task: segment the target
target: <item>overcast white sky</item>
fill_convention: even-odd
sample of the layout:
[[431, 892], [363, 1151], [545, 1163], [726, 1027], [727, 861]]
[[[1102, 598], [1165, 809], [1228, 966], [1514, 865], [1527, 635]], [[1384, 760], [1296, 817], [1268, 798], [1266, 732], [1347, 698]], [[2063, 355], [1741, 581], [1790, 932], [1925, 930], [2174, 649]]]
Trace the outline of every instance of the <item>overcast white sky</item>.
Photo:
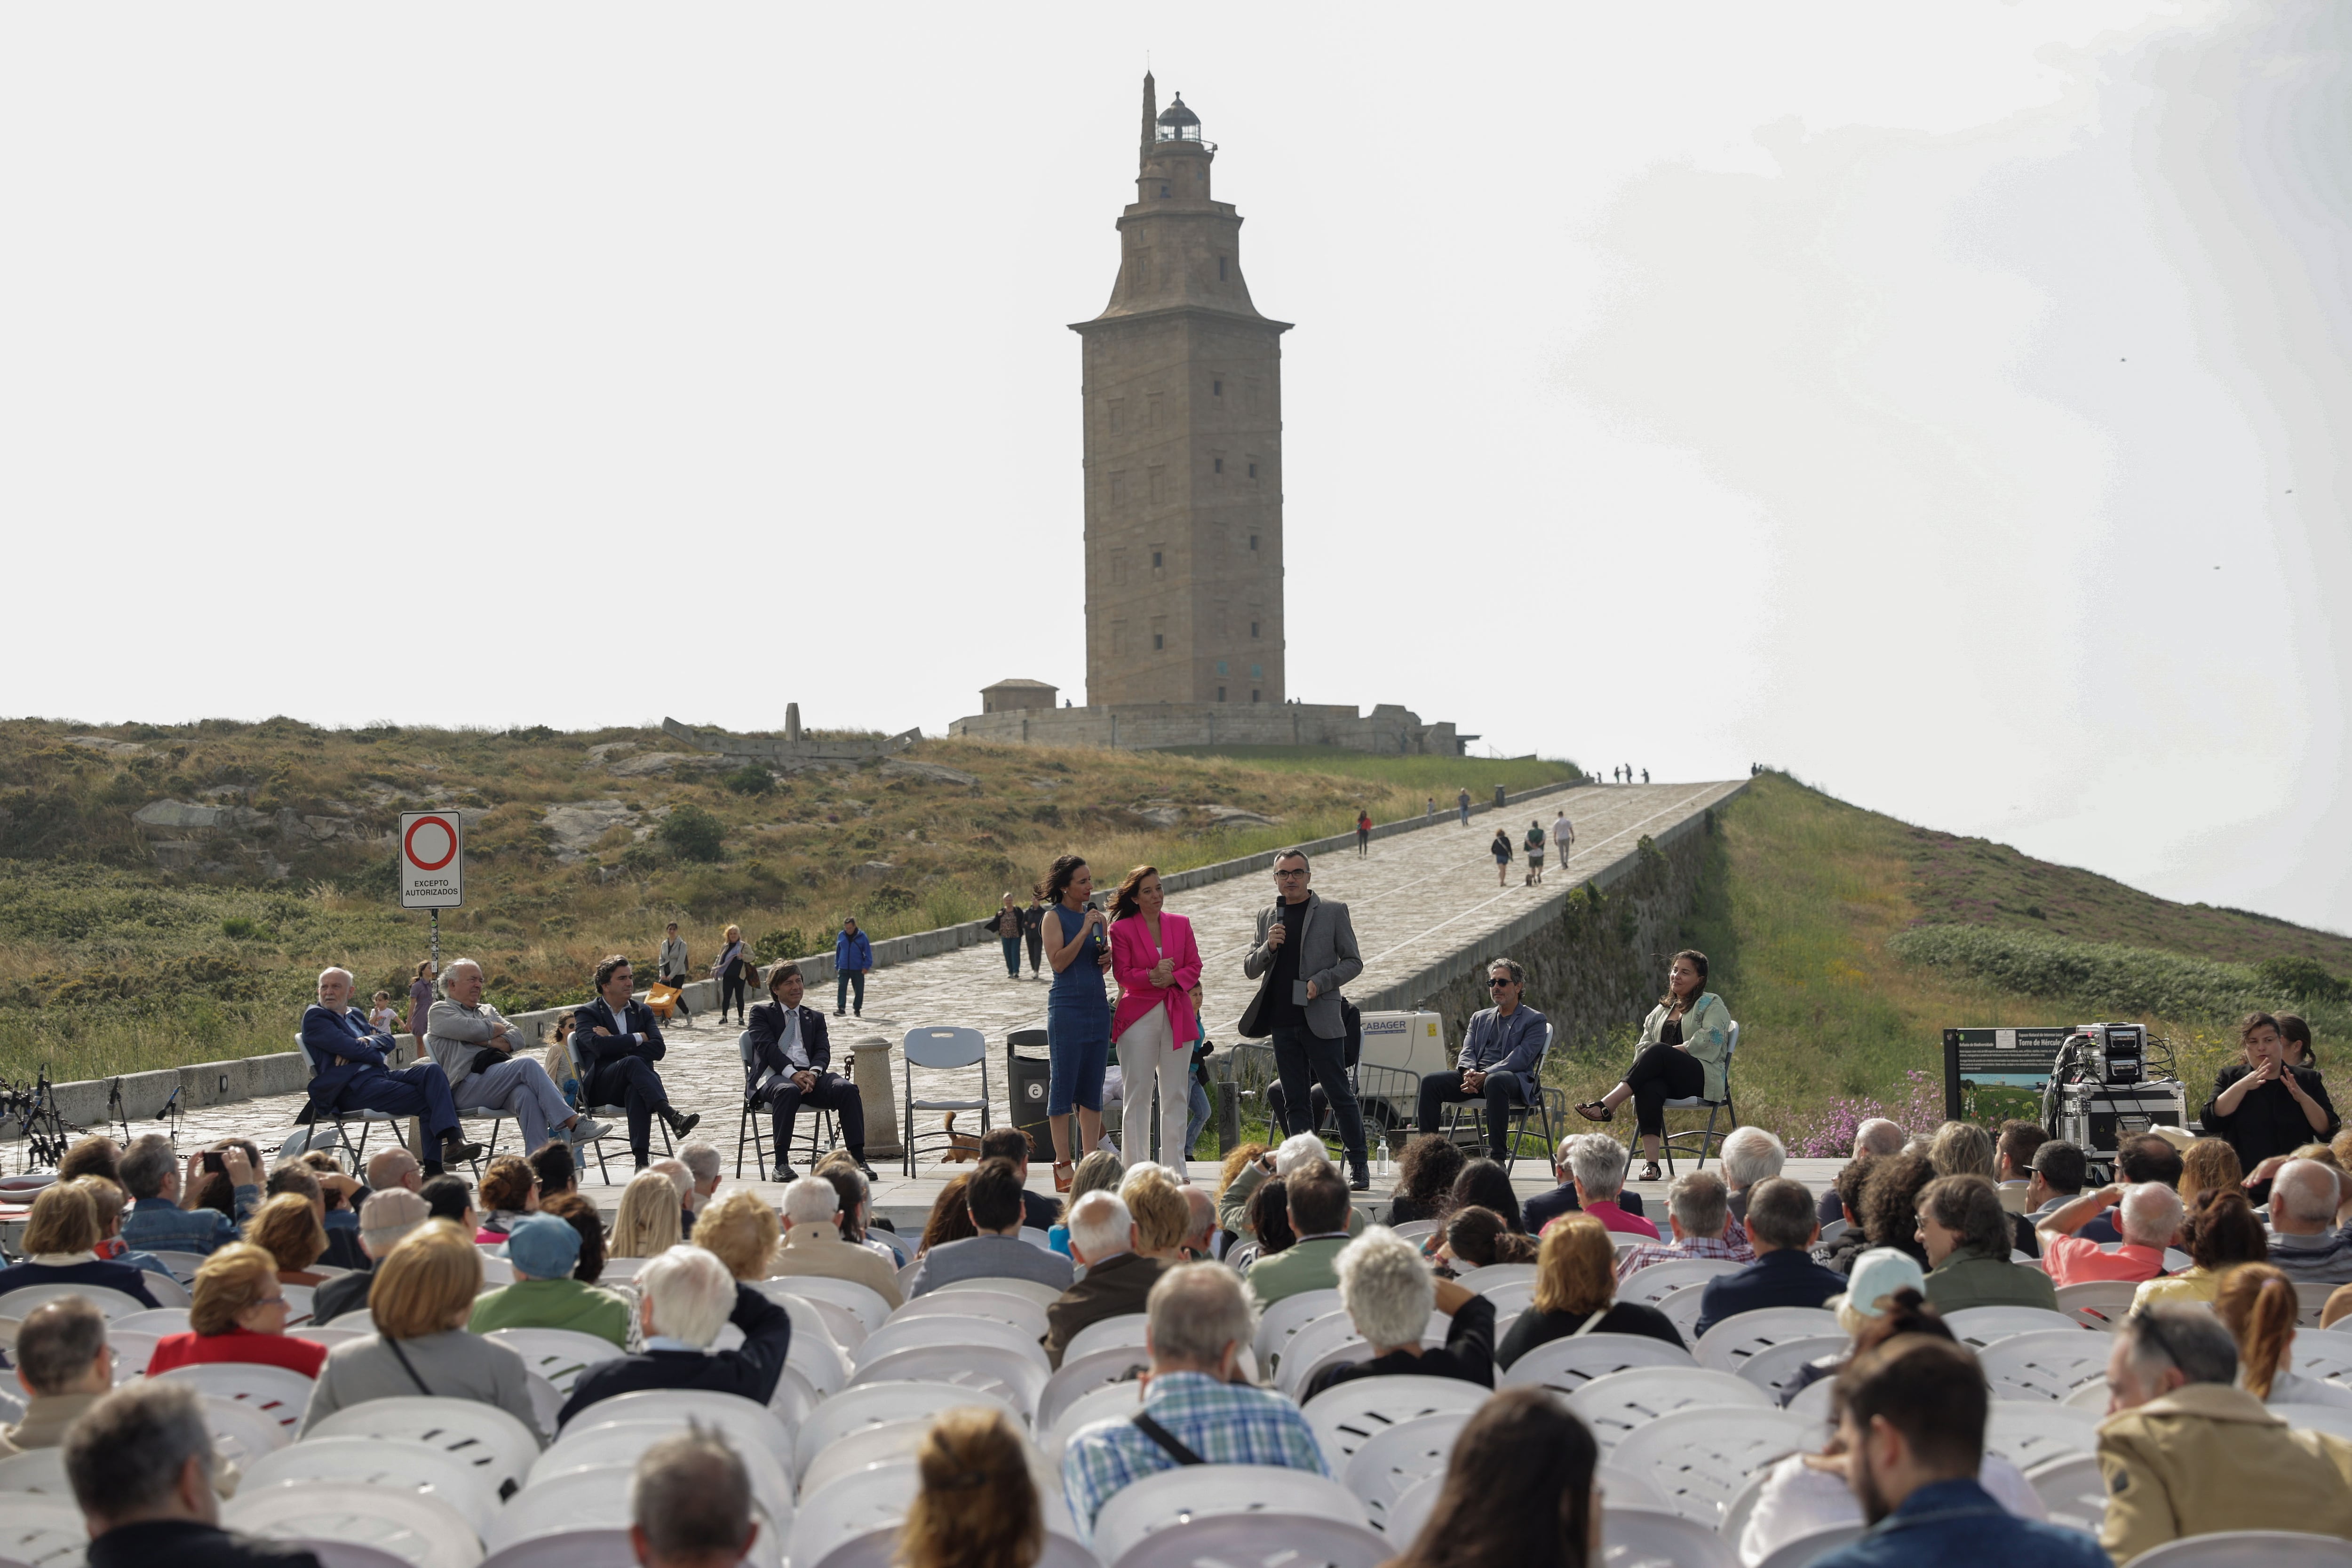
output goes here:
[[111, 721], [287, 713], [321, 722], [779, 724], [790, 698], [811, 724], [941, 729], [1007, 674], [1083, 688], [1077, 339], [1111, 287], [1144, 59], [1203, 117], [1259, 308], [1285, 319], [1290, 671], [1307, 701], [1403, 702], [1496, 745], [1698, 779], [1774, 762], [1864, 804], [2104, 871], [2158, 891], [2352, 929], [2344, 717], [2352, 653], [2327, 612], [2352, 594], [2342, 436], [2352, 428], [2352, 5], [2107, 3], [2015, 5], [1142, 6], [16, 5], [0, 13], [0, 507], [14, 549], [1, 711]]

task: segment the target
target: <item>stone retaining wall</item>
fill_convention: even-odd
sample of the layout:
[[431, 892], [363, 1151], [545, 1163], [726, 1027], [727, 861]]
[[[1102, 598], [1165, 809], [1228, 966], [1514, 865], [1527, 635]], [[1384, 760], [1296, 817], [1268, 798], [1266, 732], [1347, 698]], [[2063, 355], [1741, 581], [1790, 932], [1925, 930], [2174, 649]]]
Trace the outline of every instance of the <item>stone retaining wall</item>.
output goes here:
[[958, 718], [949, 726], [950, 737], [1042, 746], [1147, 749], [1226, 745], [1328, 746], [1377, 754], [1456, 756], [1461, 748], [1452, 722], [1423, 723], [1416, 714], [1397, 705], [1378, 705], [1366, 716], [1350, 705], [1139, 703], [1055, 708], [1014, 709]]

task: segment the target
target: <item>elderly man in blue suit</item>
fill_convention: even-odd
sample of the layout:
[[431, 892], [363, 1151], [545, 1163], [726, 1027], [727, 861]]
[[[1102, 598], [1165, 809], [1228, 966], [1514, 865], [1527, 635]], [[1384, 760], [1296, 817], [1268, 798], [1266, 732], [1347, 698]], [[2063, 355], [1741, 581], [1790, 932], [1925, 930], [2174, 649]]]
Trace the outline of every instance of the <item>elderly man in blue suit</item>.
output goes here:
[[1499, 957], [1488, 967], [1487, 985], [1496, 1005], [1473, 1014], [1454, 1070], [1424, 1075], [1420, 1089], [1418, 1124], [1423, 1133], [1437, 1132], [1440, 1106], [1450, 1102], [1484, 1101], [1486, 1107], [1486, 1127], [1491, 1156], [1499, 1162], [1507, 1160], [1507, 1130], [1511, 1105], [1536, 1103], [1538, 1072], [1549, 1038], [1549, 1021], [1542, 1013], [1522, 1004], [1524, 971], [1516, 961]]
[[398, 1042], [388, 1033], [370, 1031], [362, 1016], [349, 1005], [356, 985], [352, 973], [340, 967], [329, 967], [318, 977], [316, 1004], [306, 1009], [299, 1032], [314, 1072], [308, 1087], [312, 1105], [319, 1112], [369, 1110], [421, 1117], [431, 1156], [424, 1161], [427, 1175], [437, 1175], [445, 1165], [469, 1163], [480, 1154], [480, 1145], [461, 1142], [459, 1119], [443, 1068], [430, 1061], [395, 1071], [387, 1064]]

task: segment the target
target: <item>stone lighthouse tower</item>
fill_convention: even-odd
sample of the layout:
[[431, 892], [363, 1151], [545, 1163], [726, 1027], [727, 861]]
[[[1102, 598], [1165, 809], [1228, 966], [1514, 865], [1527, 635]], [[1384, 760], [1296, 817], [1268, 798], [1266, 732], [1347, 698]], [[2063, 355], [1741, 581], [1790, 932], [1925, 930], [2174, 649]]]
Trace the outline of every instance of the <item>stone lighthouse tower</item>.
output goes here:
[[1097, 705], [1146, 703], [1278, 704], [1286, 698], [1284, 650], [1280, 337], [1291, 324], [1265, 318], [1254, 308], [1241, 267], [1238, 212], [1211, 196], [1214, 147], [1179, 93], [1166, 112], [1157, 110], [1154, 78], [1144, 77], [1137, 199], [1120, 215], [1121, 263], [1109, 304], [1095, 319], [1072, 325], [1083, 342], [1087, 703]]

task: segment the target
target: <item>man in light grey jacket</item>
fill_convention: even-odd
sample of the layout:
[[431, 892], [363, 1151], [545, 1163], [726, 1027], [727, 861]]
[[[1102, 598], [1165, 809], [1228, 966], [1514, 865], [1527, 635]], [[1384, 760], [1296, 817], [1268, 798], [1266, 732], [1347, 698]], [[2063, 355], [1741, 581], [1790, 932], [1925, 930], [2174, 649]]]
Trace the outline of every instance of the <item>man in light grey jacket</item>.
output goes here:
[[1278, 854], [1273, 865], [1278, 902], [1258, 913], [1255, 941], [1244, 960], [1244, 975], [1260, 985], [1240, 1020], [1239, 1033], [1249, 1040], [1270, 1037], [1283, 1087], [1287, 1133], [1313, 1131], [1312, 1086], [1319, 1083], [1339, 1123], [1354, 1190], [1369, 1190], [1370, 1181], [1361, 1111], [1343, 1062], [1346, 1029], [1340, 1008], [1340, 988], [1362, 972], [1360, 955], [1347, 905], [1324, 902], [1309, 889], [1310, 871], [1307, 854], [1294, 848]]
[[[513, 1116], [519, 1124], [526, 1154], [547, 1143], [553, 1129], [574, 1144], [591, 1142], [610, 1129], [573, 1111], [535, 1056], [513, 1054], [525, 1042], [522, 1031], [481, 1000], [484, 980], [478, 963], [461, 957], [445, 966], [440, 977], [444, 997], [434, 1003], [427, 1015], [426, 1048], [448, 1079], [454, 1102], [460, 1111], [491, 1111]], [[481, 1063], [485, 1051], [498, 1053], [498, 1060]]]

